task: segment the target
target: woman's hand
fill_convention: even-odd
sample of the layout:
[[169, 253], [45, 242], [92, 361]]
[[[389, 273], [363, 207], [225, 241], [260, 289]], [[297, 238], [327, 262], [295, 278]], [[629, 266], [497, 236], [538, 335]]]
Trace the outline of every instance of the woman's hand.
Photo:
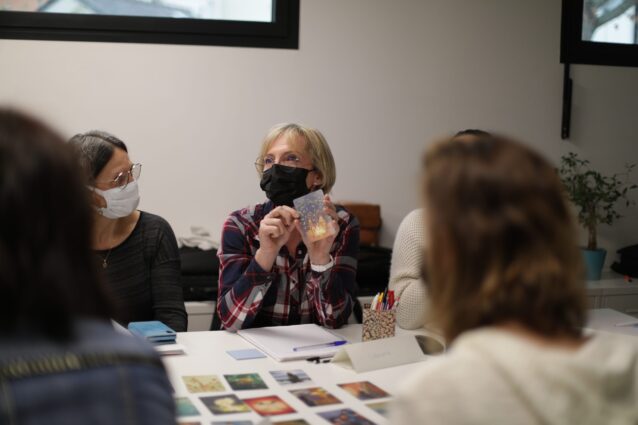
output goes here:
[[330, 252], [332, 245], [338, 234], [339, 230], [339, 218], [337, 214], [335, 205], [331, 201], [330, 197], [327, 194], [324, 198], [324, 212], [329, 215], [332, 219], [328, 224], [333, 230], [333, 234], [323, 239], [314, 242], [308, 241], [304, 232], [298, 219], [294, 222], [297, 228], [302, 237], [304, 244], [306, 245], [311, 264], [316, 265], [324, 265], [330, 263]]
[[295, 224], [300, 215], [293, 209], [287, 206], [279, 206], [274, 209], [264, 217], [260, 223], [258, 234], [259, 235], [260, 247], [256, 254], [255, 259], [264, 270], [270, 271], [278, 253], [283, 246], [288, 242], [291, 234], [295, 229]]

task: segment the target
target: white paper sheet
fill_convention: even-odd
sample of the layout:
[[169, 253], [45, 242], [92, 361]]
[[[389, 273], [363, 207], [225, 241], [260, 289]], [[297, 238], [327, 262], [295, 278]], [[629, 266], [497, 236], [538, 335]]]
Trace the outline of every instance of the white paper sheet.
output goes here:
[[343, 340], [343, 338], [334, 334], [326, 329], [314, 324], [305, 324], [301, 325], [267, 327], [242, 330], [236, 332], [245, 339], [277, 361], [283, 361], [304, 359], [312, 357], [332, 357], [340, 347], [329, 347], [295, 352], [293, 347], [298, 347], [325, 343], [329, 343]]

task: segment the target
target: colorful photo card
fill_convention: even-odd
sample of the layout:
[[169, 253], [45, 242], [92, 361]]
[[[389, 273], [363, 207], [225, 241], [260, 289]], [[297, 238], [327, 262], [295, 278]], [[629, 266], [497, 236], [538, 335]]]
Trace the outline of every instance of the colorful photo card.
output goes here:
[[373, 399], [389, 397], [390, 395], [386, 392], [380, 388], [368, 381], [361, 381], [363, 382], [358, 382], [342, 384], [339, 384], [340, 387], [349, 393], [353, 396], [360, 400], [371, 400]]
[[196, 407], [192, 403], [189, 398], [185, 397], [179, 397], [175, 399], [177, 417], [194, 416], [198, 416], [200, 414]]
[[385, 401], [381, 402], [378, 402], [366, 404], [366, 406], [382, 416], [386, 417], [387, 419], [389, 416], [389, 402]]
[[341, 401], [321, 387], [313, 387], [315, 388], [310, 388], [295, 390], [291, 390], [290, 392], [297, 397], [309, 407], [323, 406], [335, 404], [340, 404]]
[[216, 375], [202, 375], [200, 376], [183, 376], [182, 379], [187, 389], [191, 393], [216, 392], [222, 392], [226, 390], [220, 378]]
[[269, 389], [265, 383], [262, 379], [259, 374], [255, 373], [248, 373], [250, 374], [245, 374], [223, 375], [230, 386], [234, 391], [250, 390]]
[[251, 409], [241, 400], [234, 394], [228, 394], [226, 395], [218, 396], [200, 397], [200, 399], [205, 406], [214, 414], [218, 415], [227, 414], [246, 413], [251, 412]]
[[335, 226], [331, 223], [334, 219], [324, 211], [324, 193], [320, 190], [316, 190], [304, 196], [293, 200], [295, 210], [299, 213], [301, 226], [308, 240], [312, 242], [320, 240], [335, 234], [337, 232]]
[[360, 415], [351, 409], [347, 408], [343, 409], [325, 412], [319, 412], [318, 415], [334, 425], [377, 425], [371, 421]]
[[303, 370], [298, 369], [296, 370], [288, 370], [270, 371], [270, 373], [277, 382], [281, 385], [290, 385], [302, 383], [308, 383], [312, 382], [311, 379]]
[[309, 425], [307, 421], [303, 419], [293, 419], [291, 420], [287, 420], [271, 423], [274, 425]]
[[264, 397], [260, 397], [247, 399], [242, 400], [257, 413], [262, 416], [271, 416], [295, 413], [297, 412], [278, 396], [268, 396]]

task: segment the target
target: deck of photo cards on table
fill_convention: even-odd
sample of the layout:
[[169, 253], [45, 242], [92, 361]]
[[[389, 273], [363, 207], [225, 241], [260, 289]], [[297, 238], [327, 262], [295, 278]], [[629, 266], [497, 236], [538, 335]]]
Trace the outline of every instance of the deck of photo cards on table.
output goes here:
[[302, 229], [308, 240], [312, 242], [320, 240], [333, 235], [336, 233], [336, 229], [331, 223], [334, 219], [324, 211], [324, 193], [320, 190], [312, 192], [293, 201], [295, 209], [300, 215], [300, 220]]

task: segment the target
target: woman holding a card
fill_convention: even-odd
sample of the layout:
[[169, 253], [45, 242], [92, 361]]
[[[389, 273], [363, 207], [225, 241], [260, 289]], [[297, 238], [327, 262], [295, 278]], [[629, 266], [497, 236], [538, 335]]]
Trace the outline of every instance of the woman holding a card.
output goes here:
[[358, 221], [343, 208], [335, 206], [328, 195], [335, 182], [336, 172], [333, 156], [325, 139], [319, 131], [294, 124], [285, 124], [274, 127], [265, 138], [256, 165], [261, 178], [260, 186], [268, 198], [266, 202], [233, 212], [225, 222], [222, 235], [222, 245], [219, 251], [220, 271], [217, 311], [223, 328], [234, 330], [252, 327], [309, 323], [335, 328], [345, 324], [352, 310], [355, 288], [356, 261], [359, 241]]

